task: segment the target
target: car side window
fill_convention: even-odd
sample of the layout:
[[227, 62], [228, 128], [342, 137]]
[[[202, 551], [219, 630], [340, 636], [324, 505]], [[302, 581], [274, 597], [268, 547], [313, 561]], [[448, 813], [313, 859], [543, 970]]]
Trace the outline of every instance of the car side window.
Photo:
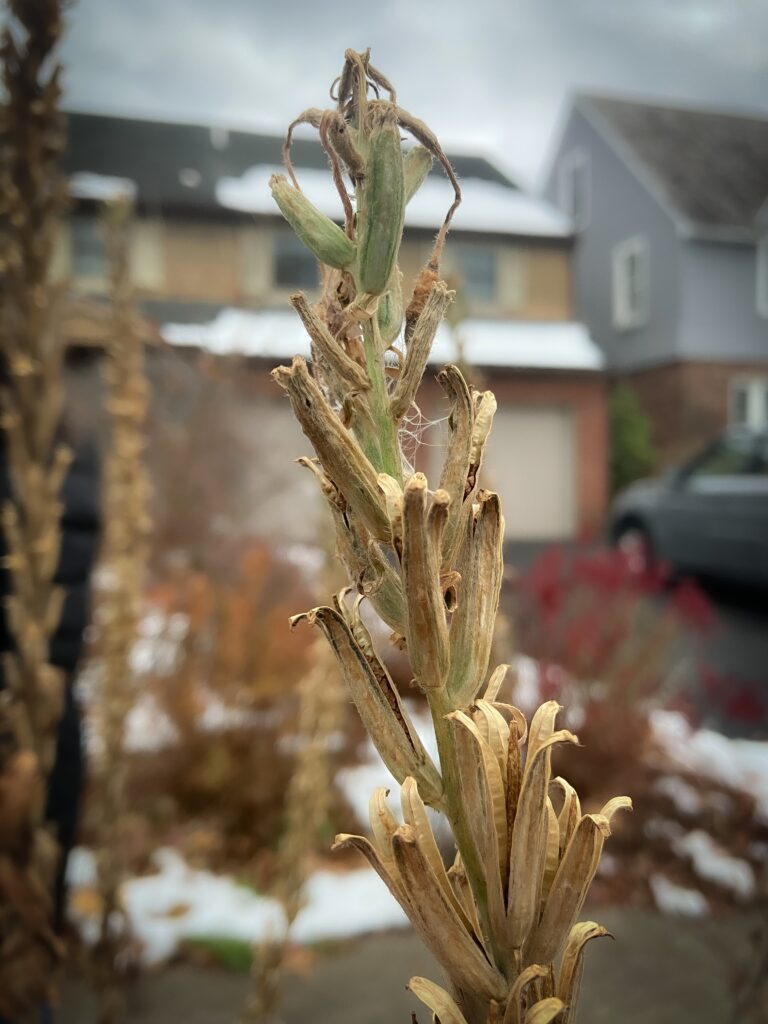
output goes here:
[[750, 475], [757, 471], [755, 443], [753, 438], [746, 436], [735, 436], [721, 439], [706, 452], [692, 463], [685, 475], [689, 480], [715, 476], [727, 476]]

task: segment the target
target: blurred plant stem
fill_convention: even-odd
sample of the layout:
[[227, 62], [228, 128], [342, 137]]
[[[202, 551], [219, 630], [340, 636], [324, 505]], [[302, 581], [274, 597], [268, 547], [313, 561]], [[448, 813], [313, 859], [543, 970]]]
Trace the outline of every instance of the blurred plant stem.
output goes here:
[[293, 924], [302, 906], [304, 887], [308, 877], [311, 854], [317, 847], [323, 828], [327, 824], [333, 783], [333, 766], [332, 743], [342, 724], [344, 699], [331, 653], [325, 643], [317, 641], [311, 653], [313, 666], [301, 682], [299, 689], [300, 707], [297, 740], [299, 745], [286, 799], [285, 823], [278, 847], [276, 881], [271, 893], [283, 906], [285, 921], [283, 934], [267, 940], [254, 949], [251, 991], [239, 1024], [274, 1024], [279, 1018], [281, 987]]
[[125, 788], [126, 767], [125, 720], [135, 698], [134, 671], [131, 658], [141, 619], [150, 526], [148, 515], [149, 487], [145, 463], [145, 429], [148, 395], [144, 355], [144, 343], [137, 326], [129, 272], [129, 244], [132, 221], [130, 202], [119, 200], [106, 206], [104, 218], [111, 268], [112, 326], [107, 345], [107, 407], [111, 422], [110, 450], [106, 461], [103, 492], [104, 530], [94, 617], [96, 630], [95, 651], [97, 688], [94, 697], [99, 725], [100, 752], [95, 764], [95, 818], [98, 835], [97, 869], [101, 903], [98, 940], [93, 951], [94, 976], [99, 994], [101, 1024], [115, 1024], [123, 1016], [118, 958], [127, 937], [127, 924], [118, 893], [125, 874], [122, 827], [126, 811]]
[[58, 439], [62, 402], [61, 370], [64, 344], [58, 330], [61, 293], [49, 281], [58, 222], [66, 205], [66, 186], [57, 166], [65, 141], [63, 120], [58, 111], [61, 68], [54, 56], [64, 25], [60, 0], [7, 0], [1, 46], [4, 96], [0, 120], [0, 187], [3, 220], [1, 236], [3, 282], [0, 322], [2, 394], [2, 447], [11, 498], [1, 508], [9, 592], [4, 613], [14, 649], [3, 656], [0, 725], [0, 1016], [18, 1018], [49, 998], [62, 948], [54, 933], [52, 888], [59, 856], [57, 844], [44, 821], [47, 779], [54, 763], [58, 727], [63, 707], [64, 675], [50, 663], [50, 642], [62, 616], [63, 592], [53, 583], [60, 556], [61, 487], [71, 456]]

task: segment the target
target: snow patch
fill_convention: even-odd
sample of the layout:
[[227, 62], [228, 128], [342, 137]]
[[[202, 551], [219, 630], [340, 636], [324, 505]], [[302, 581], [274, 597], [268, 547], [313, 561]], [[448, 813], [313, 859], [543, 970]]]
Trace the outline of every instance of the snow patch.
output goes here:
[[715, 842], [711, 836], [702, 830], [695, 830], [673, 840], [673, 849], [679, 856], [686, 856], [691, 859], [694, 870], [699, 877], [729, 890], [742, 900], [748, 900], [754, 895], [756, 886], [754, 872], [748, 862], [732, 856]]
[[678, 776], [661, 776], [653, 786], [654, 792], [669, 798], [680, 812], [687, 815], [695, 815], [701, 811], [704, 804], [700, 793], [692, 786]]
[[694, 730], [680, 712], [656, 709], [650, 713], [650, 722], [653, 735], [658, 745], [668, 758], [682, 768], [715, 782], [747, 794], [755, 800], [755, 816], [762, 824], [768, 824], [768, 742], [732, 739], [707, 729]]
[[136, 197], [137, 188], [136, 183], [131, 179], [115, 176], [111, 176], [85, 171], [80, 171], [70, 176], [69, 183], [70, 195], [74, 198], [108, 202], [122, 199], [132, 200]]
[[701, 892], [680, 886], [670, 880], [665, 876], [657, 873], [650, 876], [649, 883], [656, 906], [661, 911], [667, 914], [701, 918], [708, 915], [710, 907], [707, 901]]
[[[169, 848], [161, 848], [152, 856], [158, 873], [128, 880], [122, 885], [121, 895], [131, 931], [141, 945], [143, 963], [148, 966], [160, 963], [172, 956], [184, 940], [214, 936], [253, 943], [280, 936], [285, 928], [284, 912], [279, 901], [259, 895], [229, 877], [190, 867], [179, 853]], [[330, 938], [341, 938], [389, 928], [408, 926], [407, 918], [372, 868], [340, 873], [321, 870], [311, 875], [305, 888], [305, 903], [290, 934], [295, 941], [307, 943]], [[67, 877], [73, 889], [94, 884], [96, 875], [93, 852], [81, 848], [73, 851]], [[71, 916], [86, 941], [96, 941], [96, 921], [71, 911]]]

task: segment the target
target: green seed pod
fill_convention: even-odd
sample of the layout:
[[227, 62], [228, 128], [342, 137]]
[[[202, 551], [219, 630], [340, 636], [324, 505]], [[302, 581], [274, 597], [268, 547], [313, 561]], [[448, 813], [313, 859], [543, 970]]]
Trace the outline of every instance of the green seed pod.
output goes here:
[[337, 269], [345, 269], [355, 260], [355, 246], [340, 227], [318, 210], [306, 197], [303, 193], [290, 184], [283, 175], [273, 175], [270, 180], [271, 192], [281, 212], [299, 238], [321, 262]]
[[388, 291], [381, 297], [377, 311], [378, 325], [384, 348], [388, 348], [398, 337], [402, 329], [405, 311], [402, 290], [402, 273], [395, 267]]
[[424, 182], [433, 164], [433, 157], [427, 149], [420, 145], [416, 145], [405, 154], [404, 161], [405, 202], [408, 203]]
[[394, 106], [383, 104], [373, 109], [373, 124], [369, 138], [369, 150], [366, 177], [361, 189], [361, 202], [358, 244], [358, 288], [360, 292], [377, 296], [387, 289], [397, 258], [403, 229], [405, 198], [403, 159]]

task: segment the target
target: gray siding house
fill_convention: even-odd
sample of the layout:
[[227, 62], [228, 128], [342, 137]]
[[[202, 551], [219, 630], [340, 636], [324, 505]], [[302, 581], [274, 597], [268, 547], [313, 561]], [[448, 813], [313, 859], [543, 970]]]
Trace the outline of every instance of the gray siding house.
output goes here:
[[576, 313], [604, 352], [610, 372], [629, 380], [652, 421], [662, 463], [685, 456], [730, 423], [768, 429], [768, 119], [656, 105], [582, 94], [574, 99], [545, 182], [545, 195], [573, 217], [577, 230], [573, 270]]

